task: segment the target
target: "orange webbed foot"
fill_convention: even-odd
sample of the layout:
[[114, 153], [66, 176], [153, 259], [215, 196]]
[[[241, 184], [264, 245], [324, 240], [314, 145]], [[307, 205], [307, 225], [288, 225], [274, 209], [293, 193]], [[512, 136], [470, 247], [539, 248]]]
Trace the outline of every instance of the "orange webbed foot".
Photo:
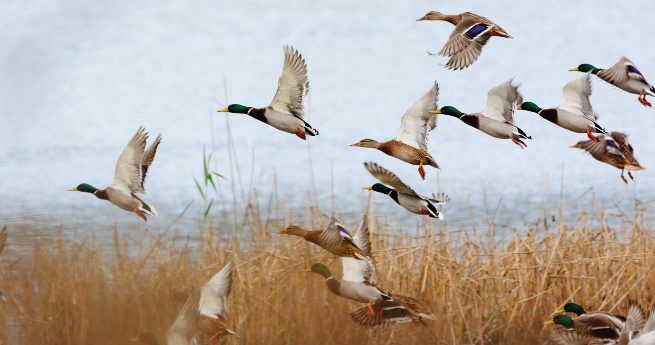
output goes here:
[[300, 128], [296, 128], [295, 131], [295, 135], [301, 139], [304, 140], [306, 140], [306, 134], [304, 130]]

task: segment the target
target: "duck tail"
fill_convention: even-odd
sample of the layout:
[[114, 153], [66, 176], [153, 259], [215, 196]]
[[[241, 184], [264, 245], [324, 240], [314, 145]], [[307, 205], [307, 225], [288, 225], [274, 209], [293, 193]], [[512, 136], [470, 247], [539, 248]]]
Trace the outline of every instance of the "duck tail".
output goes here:
[[308, 126], [303, 129], [305, 129], [305, 133], [310, 136], [315, 136], [319, 135], [319, 134], [318, 130], [312, 128]]
[[655, 86], [652, 86], [651, 84], [649, 91], [650, 91], [650, 95], [654, 97], [655, 97]]
[[519, 136], [523, 139], [532, 139], [532, 137], [528, 135], [522, 129], [518, 127], [516, 127], [518, 131]]
[[354, 311], [350, 314], [355, 321], [364, 326], [371, 327], [384, 327], [395, 324], [402, 323], [413, 323], [426, 325], [426, 320], [432, 320], [436, 319], [434, 315], [425, 312], [419, 301], [413, 298], [399, 295], [392, 295], [393, 299], [388, 301], [386, 300], [379, 300], [372, 304], [373, 313], [371, 316], [367, 306], [361, 308]]

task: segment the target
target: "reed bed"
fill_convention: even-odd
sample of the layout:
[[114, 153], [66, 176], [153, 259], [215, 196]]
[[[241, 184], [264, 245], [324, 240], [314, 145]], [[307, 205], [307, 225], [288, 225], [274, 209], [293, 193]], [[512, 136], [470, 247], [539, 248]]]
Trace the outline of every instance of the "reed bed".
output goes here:
[[[637, 300], [647, 307], [655, 306], [652, 296], [655, 289], [655, 241], [652, 224], [642, 224], [640, 211], [634, 218], [610, 225], [603, 214], [591, 216], [583, 213], [574, 224], [565, 224], [546, 219], [526, 223], [524, 228], [501, 238], [496, 235], [493, 223], [485, 229], [452, 229], [436, 222], [425, 221], [418, 232], [411, 233], [395, 227], [369, 208], [375, 264], [380, 288], [391, 292], [413, 296], [423, 301], [438, 319], [425, 326], [401, 325], [384, 329], [366, 329], [352, 322], [348, 313], [360, 306], [331, 294], [320, 276], [302, 271], [313, 263], [325, 262], [340, 276], [340, 261], [300, 238], [276, 234], [294, 217], [266, 218], [267, 213], [249, 205], [238, 228], [205, 221], [196, 231], [184, 230], [191, 235], [115, 228], [111, 241], [100, 241], [90, 236], [72, 241], [64, 229], [36, 240], [20, 253], [11, 247], [0, 256], [0, 289], [8, 301], [0, 304], [0, 344], [137, 344], [131, 339], [143, 332], [152, 332], [164, 345], [166, 332], [191, 288], [200, 286], [230, 258], [236, 263], [235, 280], [229, 302], [230, 321], [240, 336], [224, 338], [226, 344], [541, 344], [549, 334], [542, 324], [562, 303], [574, 300], [593, 310], [625, 311], [629, 300]], [[315, 208], [307, 208], [304, 227], [319, 228], [325, 220]], [[346, 223], [356, 230], [358, 219], [349, 219]]]

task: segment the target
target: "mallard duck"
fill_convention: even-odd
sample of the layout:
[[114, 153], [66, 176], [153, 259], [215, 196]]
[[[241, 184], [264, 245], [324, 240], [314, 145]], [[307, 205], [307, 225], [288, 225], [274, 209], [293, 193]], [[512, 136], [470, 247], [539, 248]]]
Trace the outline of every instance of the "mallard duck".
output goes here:
[[655, 97], [655, 87], [648, 82], [640, 71], [636, 67], [631, 60], [623, 56], [617, 63], [608, 69], [600, 69], [590, 64], [582, 64], [577, 67], [570, 69], [570, 71], [577, 71], [587, 73], [589, 72], [596, 75], [603, 80], [627, 92], [638, 95], [638, 101], [645, 106], [652, 107], [651, 103], [646, 100], [646, 94]]
[[116, 166], [115, 175], [112, 184], [104, 189], [99, 189], [87, 183], [83, 183], [69, 190], [94, 194], [99, 199], [109, 201], [115, 205], [129, 212], [133, 212], [147, 222], [146, 215], [157, 216], [155, 208], [145, 202], [136, 195], [138, 193], [145, 193], [144, 184], [148, 170], [155, 157], [157, 149], [162, 138], [160, 133], [146, 151], [146, 142], [148, 138], [148, 134], [143, 127], [140, 127], [127, 145], [118, 159]]
[[543, 118], [561, 127], [577, 133], [586, 133], [591, 140], [599, 141], [591, 132], [605, 134], [608, 132], [597, 123], [598, 116], [594, 111], [591, 105], [589, 98], [592, 92], [590, 74], [586, 74], [581, 77], [573, 80], [566, 84], [563, 89], [563, 99], [562, 104], [555, 108], [543, 109], [532, 102], [522, 102], [517, 108], [517, 110], [524, 110], [533, 112], [538, 114]]
[[639, 163], [635, 157], [633, 148], [627, 140], [627, 135], [623, 133], [614, 131], [607, 135], [602, 135], [596, 140], [581, 141], [571, 147], [582, 149], [589, 153], [597, 160], [613, 166], [621, 170], [620, 178], [627, 184], [628, 182], [624, 175], [624, 171], [628, 170], [628, 175], [633, 181], [634, 178], [631, 172], [645, 169]]
[[230, 292], [232, 281], [233, 266], [232, 262], [228, 262], [225, 266], [208, 281], [202, 288], [199, 294], [195, 291], [190, 294], [185, 304], [180, 311], [174, 323], [169, 329], [167, 333], [168, 345], [187, 345], [191, 343], [192, 339], [202, 336], [208, 338], [207, 344], [212, 345], [218, 345], [221, 337], [228, 335], [236, 335], [236, 333], [228, 327], [226, 321], [228, 320], [227, 307], [227, 299]]
[[453, 116], [459, 119], [468, 125], [478, 129], [483, 132], [491, 136], [502, 139], [510, 139], [521, 148], [528, 147], [521, 139], [533, 139], [515, 125], [513, 117], [516, 103], [521, 98], [518, 90], [518, 86], [514, 85], [512, 79], [491, 89], [488, 93], [487, 103], [484, 109], [479, 113], [467, 114], [463, 113], [453, 106], [446, 106], [433, 112], [435, 114], [441, 114]]
[[380, 150], [386, 154], [401, 160], [410, 164], [419, 166], [418, 171], [422, 179], [425, 179], [425, 172], [422, 165], [428, 165], [439, 169], [439, 166], [434, 158], [428, 153], [427, 146], [427, 141], [429, 132], [436, 127], [436, 116], [430, 113], [437, 109], [439, 90], [438, 85], [436, 82], [432, 88], [412, 105], [405, 113], [402, 118], [400, 131], [396, 138], [385, 142], [378, 142], [372, 139], [363, 139], [350, 146], [373, 148]]
[[620, 336], [621, 330], [625, 323], [617, 318], [612, 317], [606, 314], [595, 313], [591, 314], [585, 314], [575, 318], [562, 314], [555, 315], [552, 319], [547, 320], [545, 324], [554, 324], [563, 326], [564, 330], [560, 333], [565, 333], [574, 332], [585, 338], [592, 338], [596, 341], [602, 341], [603, 344], [616, 344]]
[[[325, 230], [309, 231], [294, 225], [287, 226], [281, 233], [283, 234], [299, 236], [303, 238], [307, 241], [315, 244], [331, 253], [341, 257], [352, 257], [356, 259], [365, 259], [366, 257], [362, 252], [345, 226], [337, 221], [335, 217], [332, 217], [330, 222]], [[367, 220], [365, 216], [361, 226], [367, 226]], [[360, 227], [358, 234], [363, 232]], [[368, 237], [368, 230], [366, 234]]]
[[328, 289], [334, 294], [357, 302], [366, 303], [364, 307], [351, 312], [351, 316], [354, 320], [362, 325], [371, 327], [392, 325], [398, 323], [415, 323], [424, 324], [426, 319], [434, 319], [434, 316], [428, 313], [419, 301], [410, 297], [386, 293], [377, 287], [375, 269], [370, 258], [371, 252], [371, 247], [367, 225], [362, 225], [354, 237], [354, 241], [366, 256], [366, 260], [360, 260], [349, 257], [342, 257], [343, 275], [341, 280], [333, 277], [329, 267], [321, 263], [314, 264], [307, 271], [319, 274], [325, 278]]
[[[482, 49], [492, 36], [496, 36], [506, 38], [512, 38], [504, 29], [484, 17], [469, 12], [465, 12], [457, 15], [448, 15], [434, 11], [430, 11], [424, 16], [416, 20], [423, 21], [427, 20], [438, 21], [446, 21], [454, 25], [455, 28], [449, 39], [441, 50], [437, 54], [442, 56], [451, 57], [444, 67], [451, 69], [460, 70], [468, 67], [476, 61], [481, 53]], [[428, 52], [431, 55], [437, 55], [432, 53]]]
[[[365, 189], [388, 195], [392, 199], [398, 204], [410, 212], [417, 214], [424, 215], [442, 220], [444, 219], [443, 214], [438, 210], [449, 201], [448, 196], [442, 193], [438, 196], [431, 198], [425, 197], [418, 194], [401, 180], [397, 175], [373, 162], [366, 162], [364, 165], [371, 175], [381, 182], [365, 188]], [[392, 188], [385, 186], [390, 185]]]
[[303, 119], [304, 113], [304, 102], [309, 90], [309, 81], [307, 75], [307, 66], [304, 59], [298, 51], [292, 47], [286, 46], [284, 48], [285, 57], [283, 70], [278, 82], [278, 89], [270, 105], [263, 108], [258, 108], [240, 105], [241, 104], [231, 104], [227, 107], [217, 111], [224, 112], [245, 114], [265, 123], [279, 130], [293, 134], [304, 140], [306, 139], [306, 135], [313, 136], [318, 135], [318, 131], [314, 129]]

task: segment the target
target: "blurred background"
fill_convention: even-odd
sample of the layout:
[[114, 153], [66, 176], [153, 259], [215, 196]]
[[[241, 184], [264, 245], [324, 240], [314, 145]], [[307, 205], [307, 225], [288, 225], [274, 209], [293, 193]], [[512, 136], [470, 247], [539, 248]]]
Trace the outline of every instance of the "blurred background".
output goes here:
[[[361, 164], [369, 159], [389, 168], [423, 195], [443, 190], [453, 199], [446, 211], [447, 223], [466, 226], [475, 214], [490, 213], [509, 228], [563, 206], [565, 211], [593, 208], [630, 212], [637, 198], [647, 204], [655, 198], [655, 146], [649, 130], [655, 123], [655, 110], [641, 106], [633, 96], [595, 78], [592, 102], [605, 129], [626, 131], [645, 170], [636, 174], [636, 181], [626, 185], [619, 179], [619, 171], [569, 147], [587, 136], [568, 132], [528, 112], [517, 112], [516, 123], [534, 138], [523, 151], [510, 142], [491, 138], [452, 118], [440, 118], [428, 145], [443, 170], [427, 169], [428, 179], [422, 183], [414, 167], [376, 151], [347, 146], [363, 138], [390, 139], [397, 133], [403, 112], [436, 81], [440, 84], [440, 106], [453, 105], [466, 112], [482, 111], [489, 88], [515, 77], [525, 98], [547, 108], [560, 104], [563, 84], [579, 76], [566, 70], [584, 62], [607, 68], [624, 55], [632, 59], [646, 77], [655, 82], [655, 53], [650, 17], [638, 13], [655, 13], [655, 2], [643, 0], [611, 1], [586, 0], [531, 3], [505, 0], [467, 2], [397, 1], [270, 1], [118, 1], [106, 2], [37, 0], [30, 2], [4, 1], [0, 21], [0, 223], [17, 224], [36, 221], [91, 231], [113, 229], [113, 223], [142, 226], [142, 220], [90, 195], [70, 193], [65, 190], [85, 181], [101, 188], [111, 184], [116, 159], [137, 128], [144, 125], [153, 136], [160, 131], [165, 137], [149, 174], [144, 198], [158, 209], [161, 216], [151, 218], [147, 227], [169, 226], [191, 202], [190, 210], [174, 225], [180, 229], [197, 222], [208, 204], [201, 199], [192, 177], [202, 178], [203, 150], [213, 153], [210, 169], [223, 175], [209, 197], [217, 199], [209, 215], [247, 204], [249, 191], [255, 187], [263, 204], [275, 193], [291, 208], [312, 199], [324, 213], [361, 214], [367, 194], [362, 188], [375, 182]], [[285, 43], [298, 48], [308, 63], [310, 83], [307, 119], [321, 134], [305, 142], [242, 115], [217, 114], [215, 110], [231, 102], [263, 107], [271, 101], [281, 69]], [[440, 50], [454, 27], [445, 22], [415, 22], [429, 10], [458, 13], [468, 10], [485, 16], [505, 28], [515, 39], [492, 38], [477, 63], [463, 71], [449, 71], [440, 66], [446, 59], [425, 53]], [[373, 198], [384, 213], [411, 223], [420, 222], [382, 195]], [[288, 221], [303, 221], [301, 213]]]

